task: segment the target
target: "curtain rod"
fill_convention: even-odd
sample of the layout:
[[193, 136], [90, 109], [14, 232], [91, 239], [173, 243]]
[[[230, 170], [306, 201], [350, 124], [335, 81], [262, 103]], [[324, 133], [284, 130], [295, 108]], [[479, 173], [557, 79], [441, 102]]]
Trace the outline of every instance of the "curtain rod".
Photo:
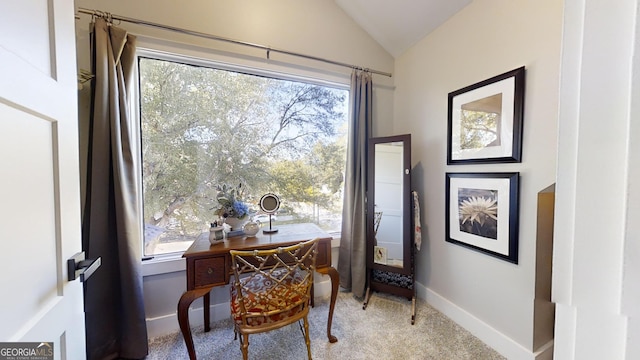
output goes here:
[[392, 77], [391, 73], [384, 72], [353, 65], [309, 55], [294, 52], [253, 43], [222, 37], [200, 32], [185, 29], [156, 23], [146, 21], [117, 15], [98, 10], [93, 10], [82, 8], [78, 8], [78, 12], [104, 18], [108, 20], [117, 20], [142, 25], [154, 27], [181, 33], [234, 44], [246, 46], [267, 51], [267, 59], [269, 59], [269, 53], [274, 52], [308, 59], [359, 70], [363, 70], [383, 76]]

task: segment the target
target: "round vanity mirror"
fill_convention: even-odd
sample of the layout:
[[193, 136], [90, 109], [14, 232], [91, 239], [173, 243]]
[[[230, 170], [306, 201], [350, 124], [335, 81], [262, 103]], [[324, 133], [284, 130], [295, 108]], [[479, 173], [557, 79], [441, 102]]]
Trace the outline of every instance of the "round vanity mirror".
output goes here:
[[280, 201], [278, 197], [274, 194], [270, 193], [263, 195], [260, 200], [260, 207], [264, 212], [272, 214], [276, 212], [278, 209], [280, 205]]
[[271, 193], [267, 193], [261, 197], [259, 204], [262, 211], [269, 215], [269, 229], [264, 229], [262, 233], [268, 234], [277, 232], [279, 230], [272, 227], [272, 215], [279, 209], [280, 203], [280, 199], [276, 195]]

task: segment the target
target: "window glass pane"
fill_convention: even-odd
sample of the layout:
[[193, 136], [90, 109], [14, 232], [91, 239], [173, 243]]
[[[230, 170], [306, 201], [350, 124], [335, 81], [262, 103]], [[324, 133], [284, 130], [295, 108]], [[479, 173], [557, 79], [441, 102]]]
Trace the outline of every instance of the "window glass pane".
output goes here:
[[145, 235], [144, 252], [147, 256], [184, 250], [218, 218], [219, 201], [216, 196], [220, 187], [225, 186], [242, 191], [240, 199], [246, 206], [247, 219], [256, 218], [265, 226], [265, 218], [260, 213], [258, 203], [264, 193], [275, 193], [281, 200], [281, 206], [275, 217], [275, 224], [314, 222], [327, 231], [341, 231], [342, 196], [346, 149], [348, 91], [344, 89], [255, 75], [139, 56], [139, 100], [140, 106]]

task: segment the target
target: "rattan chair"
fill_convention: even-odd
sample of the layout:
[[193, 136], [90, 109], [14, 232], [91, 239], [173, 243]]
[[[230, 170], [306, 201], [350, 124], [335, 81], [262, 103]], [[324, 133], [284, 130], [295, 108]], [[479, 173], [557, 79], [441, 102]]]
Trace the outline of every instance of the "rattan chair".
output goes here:
[[231, 289], [231, 314], [234, 321], [236, 339], [239, 332], [241, 335], [241, 349], [244, 360], [248, 359], [249, 335], [274, 330], [298, 321], [306, 342], [309, 360], [311, 357], [308, 317], [309, 306], [316, 262], [318, 238], [295, 245], [275, 249], [242, 251], [230, 250], [234, 275], [233, 285]]

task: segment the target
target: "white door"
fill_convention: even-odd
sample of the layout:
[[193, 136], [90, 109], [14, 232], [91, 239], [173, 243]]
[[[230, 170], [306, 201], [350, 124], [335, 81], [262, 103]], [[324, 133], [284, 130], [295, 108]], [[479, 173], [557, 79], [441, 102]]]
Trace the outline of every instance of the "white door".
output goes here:
[[74, 0], [1, 0], [0, 5], [0, 288], [0, 342], [51, 342], [53, 346], [55, 359], [85, 359], [85, 343], [83, 289], [79, 280], [67, 281], [66, 260], [81, 250], [81, 226], [78, 159], [76, 60], [75, 55]]

